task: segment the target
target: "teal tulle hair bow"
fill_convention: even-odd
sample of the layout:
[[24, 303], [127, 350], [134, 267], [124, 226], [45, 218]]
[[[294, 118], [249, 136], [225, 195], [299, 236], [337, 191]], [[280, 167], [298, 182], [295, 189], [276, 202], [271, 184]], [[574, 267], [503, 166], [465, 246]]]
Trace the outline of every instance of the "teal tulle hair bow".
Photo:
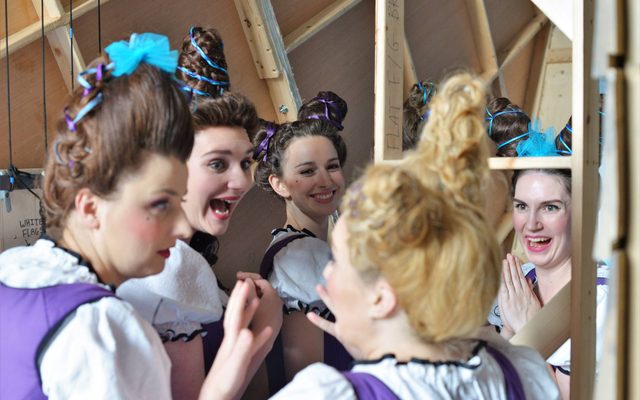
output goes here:
[[178, 64], [178, 51], [170, 49], [169, 39], [163, 35], [152, 33], [145, 33], [137, 34], [133, 33], [128, 41], [121, 41], [115, 42], [106, 47], [105, 50], [113, 64], [114, 68], [111, 74], [115, 77], [132, 74], [136, 69], [140, 63], [144, 62], [164, 71], [174, 74]]
[[526, 139], [520, 141], [516, 147], [516, 151], [519, 157], [534, 157], [557, 156], [558, 152], [555, 145], [555, 136], [553, 127], [549, 128], [545, 131], [542, 130], [538, 121], [537, 121], [532, 124], [530, 124]]

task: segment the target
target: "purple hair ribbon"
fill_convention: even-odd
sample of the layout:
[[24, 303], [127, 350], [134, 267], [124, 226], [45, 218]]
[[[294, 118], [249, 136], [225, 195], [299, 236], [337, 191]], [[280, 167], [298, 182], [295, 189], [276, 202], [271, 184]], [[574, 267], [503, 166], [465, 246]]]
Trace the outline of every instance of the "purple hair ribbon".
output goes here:
[[254, 160], [257, 160], [260, 154], [264, 152], [263, 161], [266, 161], [268, 154], [268, 149], [270, 141], [275, 134], [276, 128], [274, 124], [268, 122], [266, 129], [266, 135], [264, 139], [260, 143], [254, 152]]
[[228, 71], [224, 68], [219, 65], [209, 58], [206, 54], [197, 44], [194, 37], [193, 33], [194, 27], [192, 26], [189, 31], [190, 39], [192, 45], [201, 56], [210, 66], [223, 72], [228, 75]]
[[331, 124], [340, 131], [344, 129], [341, 123], [332, 119], [329, 114], [329, 108], [333, 109], [337, 114], [343, 117], [342, 112], [336, 106], [336, 102], [320, 97], [315, 97], [310, 101], [316, 100], [324, 104], [325, 112], [324, 116], [313, 114], [307, 117], [307, 119], [312, 119], [325, 120]]

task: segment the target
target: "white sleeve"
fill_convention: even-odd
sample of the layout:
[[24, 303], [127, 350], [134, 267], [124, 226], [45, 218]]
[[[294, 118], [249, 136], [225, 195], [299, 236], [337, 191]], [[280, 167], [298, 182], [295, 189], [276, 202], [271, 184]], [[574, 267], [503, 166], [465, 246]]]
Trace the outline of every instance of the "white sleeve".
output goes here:
[[320, 363], [316, 363], [307, 367], [295, 375], [293, 380], [271, 398], [277, 400], [294, 399], [317, 400], [357, 400], [356, 395], [349, 381], [337, 370], [327, 365]]
[[287, 308], [301, 310], [300, 302], [310, 310], [324, 312], [326, 307], [315, 290], [317, 284], [324, 284], [323, 271], [330, 258], [330, 249], [327, 243], [319, 239], [311, 237], [305, 237], [293, 241], [278, 252], [274, 258], [274, 269], [269, 277], [269, 281], [283, 301]]
[[40, 370], [43, 392], [51, 399], [134, 399], [147, 398], [156, 400], [171, 399], [170, 376], [171, 364], [156, 331], [135, 312], [130, 305], [116, 298], [105, 298], [96, 302], [80, 306], [70, 318], [61, 328], [43, 355]]

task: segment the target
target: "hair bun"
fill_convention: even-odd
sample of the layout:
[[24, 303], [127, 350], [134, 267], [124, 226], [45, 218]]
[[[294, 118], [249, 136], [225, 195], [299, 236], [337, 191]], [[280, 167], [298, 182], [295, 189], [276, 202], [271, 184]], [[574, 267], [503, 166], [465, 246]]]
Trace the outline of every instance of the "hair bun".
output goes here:
[[339, 130], [343, 129], [342, 123], [347, 115], [348, 109], [347, 104], [342, 98], [332, 91], [321, 91], [315, 97], [303, 104], [298, 113], [298, 120], [311, 119], [319, 119], [328, 121]]

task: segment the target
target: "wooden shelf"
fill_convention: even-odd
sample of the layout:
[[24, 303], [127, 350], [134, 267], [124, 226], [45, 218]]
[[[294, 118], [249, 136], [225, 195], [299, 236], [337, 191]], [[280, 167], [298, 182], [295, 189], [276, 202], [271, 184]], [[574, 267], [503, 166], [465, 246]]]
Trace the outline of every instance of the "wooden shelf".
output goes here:
[[547, 169], [571, 169], [571, 156], [559, 156], [557, 157], [493, 157], [489, 158], [489, 165], [491, 170], [506, 170], [529, 169], [536, 169], [540, 168]]

